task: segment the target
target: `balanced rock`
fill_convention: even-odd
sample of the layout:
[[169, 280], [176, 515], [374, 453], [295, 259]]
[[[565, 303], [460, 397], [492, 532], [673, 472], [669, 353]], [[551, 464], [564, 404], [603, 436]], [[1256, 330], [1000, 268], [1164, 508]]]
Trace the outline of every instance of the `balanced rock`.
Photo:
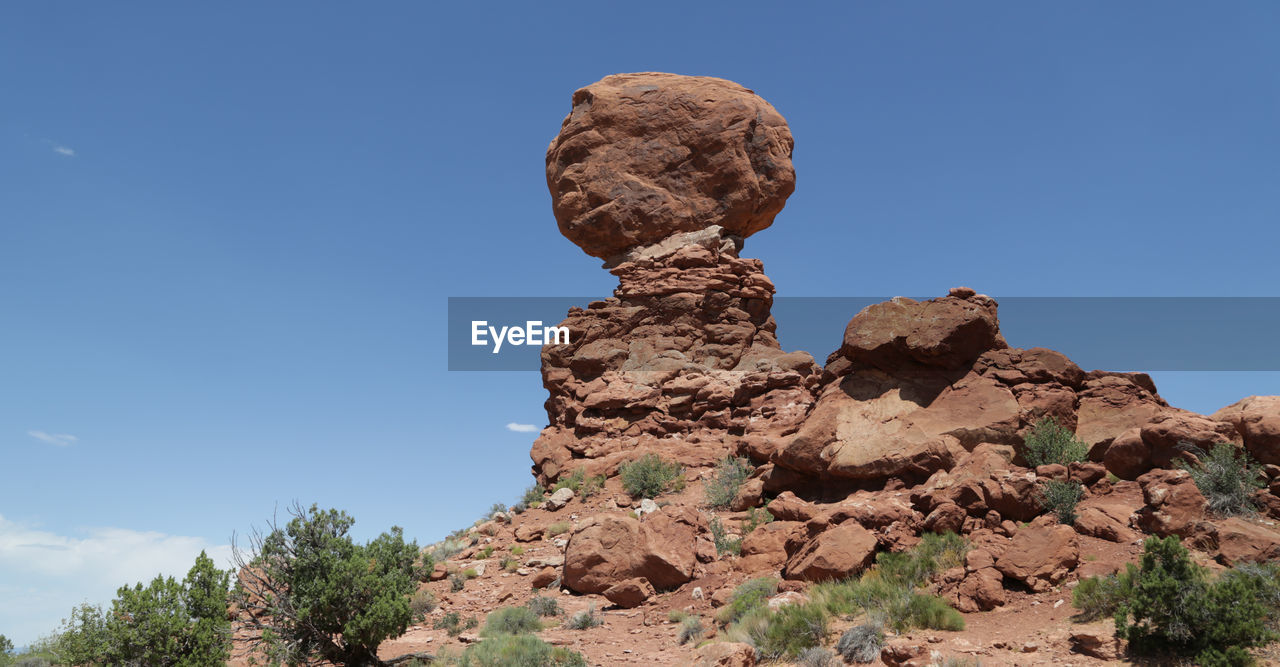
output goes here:
[[547, 181], [561, 232], [590, 255], [607, 259], [632, 248], [657, 244], [677, 234], [704, 231], [713, 226], [742, 239], [769, 226], [795, 188], [795, 175], [791, 160], [793, 140], [785, 119], [769, 104], [747, 88], [724, 79], [657, 73], [611, 75], [574, 93], [571, 110], [547, 152]]

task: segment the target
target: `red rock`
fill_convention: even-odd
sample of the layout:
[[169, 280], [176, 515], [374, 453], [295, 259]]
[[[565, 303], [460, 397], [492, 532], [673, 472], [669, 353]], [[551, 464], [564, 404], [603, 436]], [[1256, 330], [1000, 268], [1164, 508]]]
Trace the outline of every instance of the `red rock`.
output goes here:
[[756, 666], [755, 649], [749, 644], [729, 642], [712, 642], [699, 647], [694, 653], [695, 667], [752, 667]]
[[642, 577], [659, 589], [673, 588], [692, 579], [696, 560], [695, 541], [702, 527], [698, 514], [690, 508], [679, 509], [669, 506], [649, 516], [642, 522], [629, 516], [597, 515], [581, 523], [570, 537], [565, 553], [564, 585], [578, 593], [602, 593], [613, 585], [633, 578]]
[[1102, 464], [1091, 462], [1074, 462], [1069, 465], [1069, 473], [1070, 479], [1077, 481], [1087, 487], [1093, 485], [1106, 477], [1106, 469]]
[[877, 542], [875, 535], [856, 523], [848, 522], [827, 531], [812, 539], [802, 548], [788, 559], [783, 575], [785, 578], [816, 582], [846, 578], [862, 571], [873, 563]]
[[1224, 564], [1230, 566], [1243, 562], [1265, 562], [1280, 559], [1280, 530], [1276, 526], [1237, 517], [1233, 517], [1213, 523], [1214, 540], [1218, 547], [1218, 559]]
[[1141, 438], [1150, 448], [1153, 464], [1159, 467], [1170, 467], [1175, 459], [1190, 446], [1209, 452], [1215, 444], [1223, 442], [1233, 442], [1239, 445], [1240, 437], [1230, 424], [1189, 412], [1183, 411], [1171, 411], [1154, 417], [1141, 428]]
[[1138, 524], [1144, 531], [1161, 536], [1177, 535], [1185, 539], [1203, 531], [1207, 502], [1187, 472], [1182, 470], [1160, 470], [1147, 472], [1137, 480], [1142, 488], [1145, 506], [1139, 513]]
[[795, 175], [790, 161], [794, 142], [784, 119], [765, 101], [739, 84], [721, 79], [658, 73], [612, 75], [573, 93], [573, 108], [547, 152], [547, 181], [560, 231], [589, 254], [605, 259], [637, 246], [652, 245], [681, 232], [695, 232], [716, 225], [741, 238], [768, 227], [794, 189]]
[[995, 567], [1006, 576], [1023, 581], [1034, 591], [1043, 591], [1062, 581], [1077, 564], [1079, 559], [1078, 539], [1075, 532], [1070, 526], [1042, 526], [1030, 525], [1020, 529], [1015, 533], [1009, 546], [997, 560]]
[[805, 522], [815, 517], [819, 512], [818, 508], [812, 503], [802, 500], [790, 491], [784, 491], [769, 503], [768, 510], [776, 520], [790, 522]]
[[789, 536], [802, 526], [799, 522], [789, 521], [774, 521], [757, 528], [743, 538], [741, 548], [743, 571], [754, 571], [777, 568], [785, 562], [788, 556], [785, 546]]
[[1141, 379], [1133, 375], [1119, 374], [1094, 374], [1089, 376], [1079, 393], [1076, 434], [1079, 439], [1089, 445], [1107, 446], [1117, 437], [1129, 429], [1141, 427], [1153, 417], [1167, 410], [1167, 405], [1154, 391], [1154, 386], [1144, 387]]
[[960, 533], [967, 515], [964, 509], [953, 503], [943, 503], [936, 508], [924, 519], [924, 529], [929, 532], [940, 533]]
[[1280, 396], [1251, 396], [1215, 412], [1211, 417], [1231, 424], [1242, 439], [1244, 446], [1255, 459], [1264, 464], [1280, 464]]
[[1130, 526], [1135, 514], [1142, 506], [1142, 499], [1118, 494], [1096, 495], [1084, 500], [1076, 507], [1077, 517], [1073, 525], [1074, 529], [1080, 534], [1119, 543], [1132, 543], [1140, 536]]
[[922, 302], [900, 297], [864, 308], [847, 326], [839, 354], [857, 364], [878, 368], [892, 373], [900, 369], [903, 364], [911, 362], [947, 368], [958, 368], [972, 364], [983, 352], [1008, 347], [1000, 335], [995, 301], [987, 297], [975, 294], [967, 297], [949, 296]]
[[1131, 480], [1136, 479], [1151, 468], [1151, 449], [1143, 440], [1141, 434], [1141, 428], [1136, 427], [1127, 430], [1114, 438], [1104, 452], [1103, 463], [1107, 470], [1121, 479]]
[[1052, 480], [1067, 481], [1069, 476], [1067, 467], [1060, 464], [1049, 464], [1035, 467], [1036, 475], [1040, 478]]
[[1004, 604], [1006, 600], [1002, 574], [995, 567], [986, 567], [967, 574], [958, 587], [955, 598], [955, 607], [962, 612], [988, 611]]
[[881, 650], [880, 659], [888, 667], [924, 667], [931, 664], [929, 656], [929, 650], [924, 646], [916, 645], [893, 644], [884, 646]]
[[761, 503], [764, 491], [764, 487], [763, 480], [756, 478], [745, 480], [741, 486], [731, 503], [730, 509], [734, 511], [742, 511], [752, 507], [757, 507]]
[[541, 589], [550, 586], [556, 579], [560, 577], [560, 570], [553, 567], [544, 567], [532, 576], [530, 583], [533, 589]]
[[517, 542], [530, 542], [538, 540], [542, 538], [545, 531], [545, 527], [532, 525], [527, 522], [522, 522], [515, 527], [514, 536]]
[[1088, 626], [1077, 626], [1073, 628], [1069, 638], [1072, 651], [1078, 653], [1103, 660], [1110, 661], [1117, 660], [1122, 652], [1119, 640], [1114, 635], [1114, 624], [1101, 622]]
[[656, 593], [646, 578], [638, 577], [620, 582], [604, 590], [602, 595], [612, 602], [622, 608], [633, 608], [642, 604]]

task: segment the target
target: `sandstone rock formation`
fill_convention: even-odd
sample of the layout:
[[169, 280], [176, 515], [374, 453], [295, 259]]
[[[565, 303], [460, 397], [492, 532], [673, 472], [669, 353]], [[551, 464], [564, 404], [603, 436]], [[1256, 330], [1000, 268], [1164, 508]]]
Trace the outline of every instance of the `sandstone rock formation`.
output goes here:
[[809, 354], [781, 351], [770, 312], [775, 290], [758, 260], [737, 257], [743, 238], [768, 226], [794, 188], [791, 136], [782, 117], [753, 92], [725, 80], [649, 73], [611, 76], [574, 94], [573, 109], [547, 154], [548, 182], [560, 231], [590, 254], [608, 259], [619, 284], [612, 298], [569, 312], [570, 345], [544, 348], [542, 368], [549, 424], [532, 448], [535, 472], [543, 482], [582, 466], [591, 474], [610, 473], [622, 462], [653, 450], [688, 465], [706, 465], [739, 448], [739, 440], [765, 447], [796, 428], [808, 409], [818, 370]]

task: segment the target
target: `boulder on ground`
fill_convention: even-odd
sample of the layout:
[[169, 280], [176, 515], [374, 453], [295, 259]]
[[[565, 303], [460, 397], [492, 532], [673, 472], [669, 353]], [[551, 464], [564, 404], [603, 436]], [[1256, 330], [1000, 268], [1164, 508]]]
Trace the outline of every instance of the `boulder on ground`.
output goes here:
[[1044, 591], [1064, 580], [1067, 574], [1078, 565], [1079, 551], [1077, 535], [1071, 527], [1059, 525], [1033, 525], [1021, 528], [1017, 531], [1008, 547], [996, 561], [995, 568], [1008, 577], [1022, 581], [1035, 591]]
[[1144, 531], [1163, 537], [1175, 534], [1184, 539], [1203, 532], [1207, 503], [1188, 472], [1181, 470], [1156, 469], [1145, 474], [1137, 479], [1142, 488], [1145, 506], [1139, 513], [1138, 524]]
[[620, 582], [606, 589], [602, 594], [610, 601], [623, 608], [634, 608], [643, 603], [656, 593], [647, 579], [641, 577], [637, 577]]
[[850, 521], [828, 530], [813, 538], [788, 559], [783, 574], [784, 578], [814, 582], [843, 579], [857, 574], [873, 563], [877, 542], [875, 535], [855, 522]]
[[1280, 396], [1251, 396], [1219, 410], [1212, 415], [1213, 418], [1230, 424], [1242, 438], [1244, 446], [1255, 459], [1264, 464], [1280, 464]]
[[599, 515], [582, 522], [571, 535], [566, 548], [564, 570], [564, 585], [577, 593], [602, 593], [617, 583], [642, 577], [659, 589], [673, 588], [693, 579], [696, 562], [696, 537], [704, 525], [694, 509], [669, 506], [646, 518], [643, 522], [628, 516], [612, 515]]

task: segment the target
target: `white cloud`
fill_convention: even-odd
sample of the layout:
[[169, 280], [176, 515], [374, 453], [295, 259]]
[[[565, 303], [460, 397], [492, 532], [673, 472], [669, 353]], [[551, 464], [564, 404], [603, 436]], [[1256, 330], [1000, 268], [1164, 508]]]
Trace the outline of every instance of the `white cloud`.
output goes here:
[[38, 430], [28, 430], [27, 434], [32, 437], [45, 443], [61, 447], [66, 447], [78, 441], [76, 436], [68, 434], [56, 434]]
[[60, 145], [54, 145], [52, 149], [57, 154], [69, 157], [74, 157], [76, 154], [72, 148]]
[[55, 630], [73, 606], [85, 601], [97, 604], [109, 603], [119, 586], [140, 582], [149, 582], [158, 574], [180, 578], [189, 570], [200, 551], [204, 549], [220, 568], [231, 567], [230, 545], [214, 545], [201, 538], [169, 535], [152, 531], [145, 532], [116, 528], [91, 528], [78, 535], [63, 535], [27, 526], [0, 516], [0, 599], [25, 600], [23, 605], [0, 605], [0, 626], [17, 645], [21, 646]]
[[522, 424], [513, 422], [506, 424], [506, 428], [511, 431], [522, 433], [530, 433], [537, 432], [540, 430], [536, 425], [530, 424]]

